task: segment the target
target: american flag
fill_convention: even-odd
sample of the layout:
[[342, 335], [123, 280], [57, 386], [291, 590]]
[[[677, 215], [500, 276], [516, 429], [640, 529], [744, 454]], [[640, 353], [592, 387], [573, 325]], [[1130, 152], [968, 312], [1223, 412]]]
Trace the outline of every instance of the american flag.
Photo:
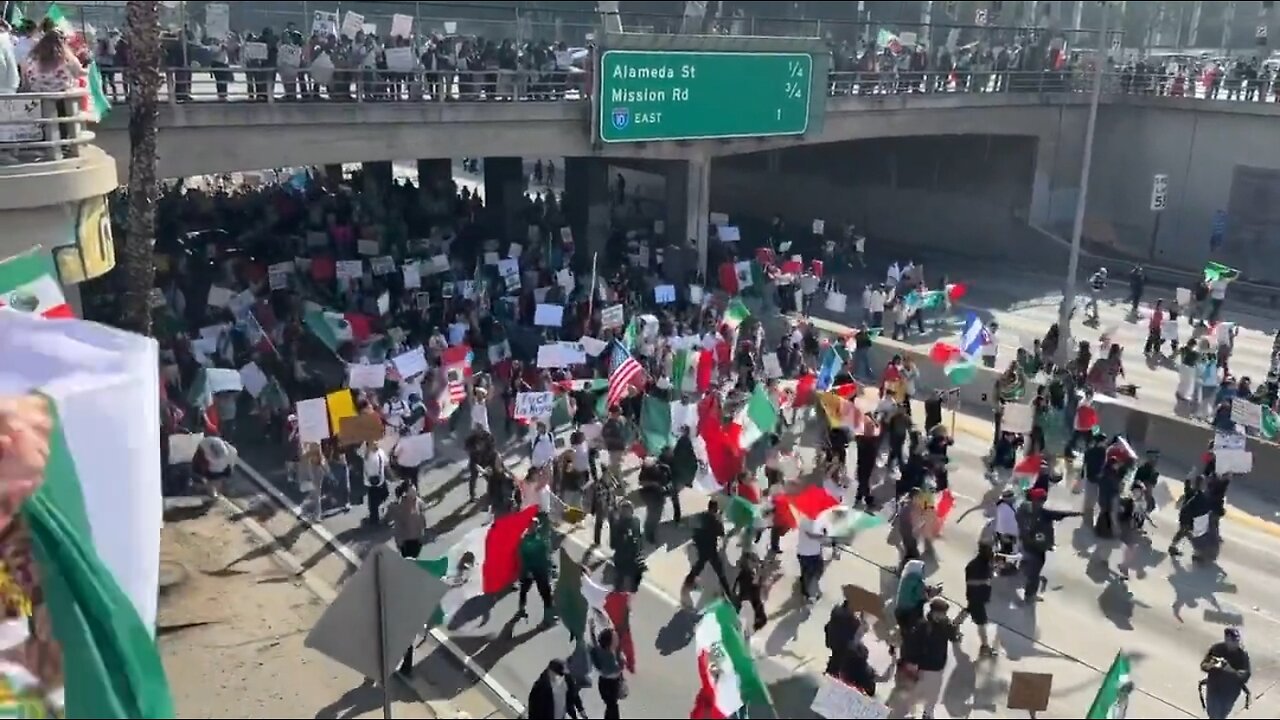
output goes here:
[[638, 361], [634, 359], [622, 344], [615, 340], [610, 361], [610, 368], [606, 406], [611, 407], [619, 403], [628, 388], [641, 382], [644, 376], [644, 370]]

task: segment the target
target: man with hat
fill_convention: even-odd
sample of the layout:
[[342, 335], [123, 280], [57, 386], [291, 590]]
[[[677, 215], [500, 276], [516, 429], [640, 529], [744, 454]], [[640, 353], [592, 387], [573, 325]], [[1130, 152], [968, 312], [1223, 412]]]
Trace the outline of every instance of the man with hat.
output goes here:
[[1200, 683], [1202, 703], [1209, 719], [1228, 718], [1239, 695], [1243, 692], [1246, 696], [1246, 709], [1249, 703], [1248, 681], [1252, 675], [1249, 655], [1243, 647], [1239, 628], [1225, 628], [1223, 641], [1210, 647], [1200, 665], [1206, 676]]

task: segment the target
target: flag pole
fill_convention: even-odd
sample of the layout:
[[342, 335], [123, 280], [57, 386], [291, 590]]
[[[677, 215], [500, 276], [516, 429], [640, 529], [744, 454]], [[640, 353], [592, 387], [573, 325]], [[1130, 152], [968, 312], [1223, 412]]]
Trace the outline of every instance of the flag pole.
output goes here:
[[594, 252], [592, 261], [591, 280], [588, 301], [588, 323], [593, 313], [593, 302], [596, 295], [597, 275], [597, 266], [598, 252]]

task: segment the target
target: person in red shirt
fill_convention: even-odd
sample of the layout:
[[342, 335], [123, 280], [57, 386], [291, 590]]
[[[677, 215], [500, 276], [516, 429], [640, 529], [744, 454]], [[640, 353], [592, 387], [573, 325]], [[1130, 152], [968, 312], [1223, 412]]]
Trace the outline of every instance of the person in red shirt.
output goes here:
[[1158, 353], [1162, 344], [1162, 325], [1165, 314], [1163, 303], [1163, 299], [1158, 299], [1153, 307], [1148, 326], [1148, 334], [1143, 351], [1144, 355], [1149, 357], [1154, 354]]

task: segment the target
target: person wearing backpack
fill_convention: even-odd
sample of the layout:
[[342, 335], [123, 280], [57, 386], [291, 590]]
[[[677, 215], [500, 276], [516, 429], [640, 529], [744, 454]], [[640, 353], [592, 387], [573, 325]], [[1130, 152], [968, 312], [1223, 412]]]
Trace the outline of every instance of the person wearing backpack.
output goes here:
[[1019, 508], [1019, 527], [1022, 537], [1023, 556], [1020, 565], [1024, 574], [1024, 602], [1033, 603], [1037, 601], [1039, 593], [1044, 582], [1042, 576], [1048, 553], [1053, 550], [1055, 543], [1055, 523], [1065, 518], [1082, 516], [1082, 512], [1053, 510], [1044, 507], [1049, 492], [1045, 489], [1037, 487], [1032, 489], [1027, 493], [1028, 501]]

